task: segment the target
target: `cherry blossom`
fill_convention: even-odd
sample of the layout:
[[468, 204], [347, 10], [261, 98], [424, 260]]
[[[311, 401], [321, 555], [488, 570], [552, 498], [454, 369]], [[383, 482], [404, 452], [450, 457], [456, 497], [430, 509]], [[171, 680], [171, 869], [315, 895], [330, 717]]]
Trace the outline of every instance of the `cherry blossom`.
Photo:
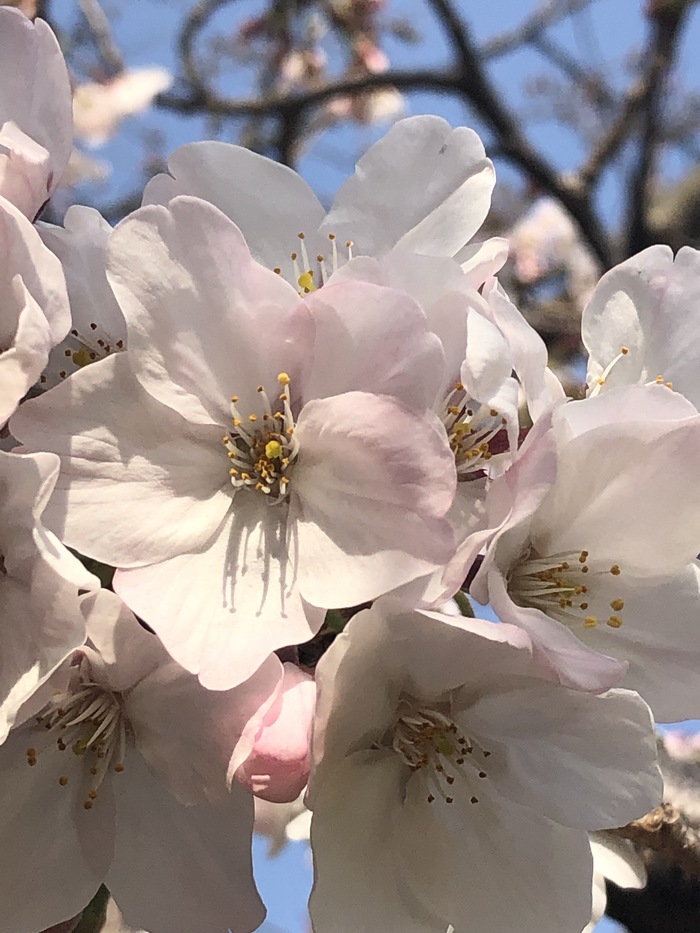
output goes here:
[[700, 492], [696, 463], [700, 450], [700, 418], [691, 404], [664, 386], [613, 389], [601, 396], [561, 406], [554, 413], [551, 430], [532, 440], [512, 468], [490, 486], [487, 504], [491, 518], [491, 531], [475, 535], [455, 562], [451, 585], [465, 574], [478, 549], [487, 543], [486, 555], [469, 591], [481, 602], [490, 602], [501, 619], [522, 626], [531, 634], [553, 677], [584, 689], [599, 689], [619, 682], [641, 693], [661, 721], [692, 717], [698, 714], [698, 608], [700, 573], [695, 557], [699, 550]]
[[[372, 609], [357, 613], [323, 658], [318, 667], [319, 696], [313, 746], [314, 765], [308, 801], [313, 812], [311, 836], [316, 876], [310, 906], [315, 933], [399, 928], [410, 933], [472, 928], [497, 933], [583, 928], [591, 914], [591, 857], [587, 831], [622, 825], [660, 800], [661, 778], [655, 759], [655, 740], [649, 708], [635, 693], [617, 690], [598, 696], [539, 680], [526, 633], [511, 626], [423, 613], [400, 612], [379, 600]], [[547, 878], [547, 897], [541, 895], [542, 878]]]
[[71, 90], [65, 63], [56, 38], [46, 22], [39, 20], [32, 23], [20, 10], [0, 6], [0, 194], [18, 207], [32, 221], [58, 185], [69, 158], [72, 146]]
[[615, 267], [602, 277], [582, 315], [582, 339], [589, 353], [588, 380], [590, 390], [596, 394], [616, 386], [657, 382], [668, 384], [700, 408], [700, 386], [696, 330], [700, 321], [698, 313], [698, 284], [700, 273], [700, 252], [689, 247], [682, 248], [675, 257], [669, 246], [657, 245], [649, 248]]
[[11, 432], [30, 448], [52, 449], [62, 456], [63, 469], [52, 514], [58, 535], [81, 552], [118, 568], [113, 585], [131, 608], [155, 629], [174, 658], [216, 690], [249, 676], [273, 649], [307, 640], [321, 625], [324, 608], [354, 605], [436, 570], [453, 552], [453, 533], [446, 516], [455, 494], [455, 460], [440, 420], [430, 410], [443, 370], [443, 351], [419, 306], [406, 294], [366, 283], [348, 282], [308, 295], [301, 303], [294, 287], [253, 260], [237, 228], [212, 205], [184, 196], [166, 208], [150, 206], [129, 217], [111, 236], [109, 277], [127, 322], [129, 350], [85, 367], [44, 396], [26, 402], [13, 420]]
[[[34, 718], [12, 731], [0, 751], [0, 785], [4, 799], [13, 801], [1, 815], [0, 929], [5, 933], [34, 933], [80, 912], [104, 881], [129, 924], [156, 933], [209, 933], [213, 930], [251, 931], [265, 916], [252, 879], [250, 845], [253, 820], [253, 798], [230, 777], [233, 767], [250, 749], [249, 725], [277, 691], [282, 665], [270, 657], [251, 680], [232, 691], [210, 692], [170, 660], [157, 639], [143, 629], [115, 595], [104, 590], [83, 600], [89, 640], [70, 662], [67, 679]], [[38, 836], [51, 844], [37, 846]]]
[[168, 162], [170, 175], [160, 174], [150, 181], [144, 193], [144, 204], [166, 204], [177, 194], [193, 194], [216, 205], [239, 226], [255, 258], [267, 267], [275, 269], [301, 290], [312, 290], [323, 284], [332, 272], [354, 255], [381, 256], [396, 247], [413, 253], [452, 257], [469, 267], [486, 265], [492, 275], [502, 266], [508, 252], [503, 240], [495, 238], [484, 243], [470, 243], [488, 214], [495, 173], [476, 132], [465, 127], [454, 129], [437, 116], [418, 116], [399, 121], [359, 159], [355, 173], [340, 187], [328, 215], [304, 180], [288, 168], [243, 148], [219, 142], [198, 142], [185, 145], [173, 153]]

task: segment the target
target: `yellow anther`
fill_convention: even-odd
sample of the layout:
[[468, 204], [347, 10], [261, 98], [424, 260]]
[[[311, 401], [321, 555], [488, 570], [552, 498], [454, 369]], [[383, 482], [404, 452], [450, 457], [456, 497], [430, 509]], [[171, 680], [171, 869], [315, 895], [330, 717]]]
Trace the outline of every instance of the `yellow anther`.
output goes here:
[[284, 386], [288, 385], [290, 382], [290, 376], [286, 372], [282, 372], [278, 375], [277, 379], [280, 384]]
[[297, 235], [300, 240], [304, 240], [305, 238], [305, 234], [302, 232], [301, 232], [297, 234]]
[[497, 409], [492, 408], [491, 410], [490, 408], [490, 415], [493, 417], [497, 417], [499, 413]]
[[629, 348], [623, 345], [620, 349], [620, 353], [623, 355], [628, 355], [629, 353]]
[[593, 616], [585, 616], [583, 623], [585, 628], [595, 628], [598, 623], [597, 617]]
[[665, 380], [663, 376], [664, 375], [658, 375], [655, 380], [657, 384], [664, 384]]
[[85, 810], [89, 810], [93, 808], [93, 802], [90, 800], [88, 800], [83, 803], [83, 807]]
[[261, 393], [265, 391], [264, 387], [263, 385], [259, 385], [256, 390], [259, 393]]
[[66, 776], [60, 776], [58, 782], [60, 786], [66, 786], [68, 783], [68, 777]]
[[281, 273], [281, 268], [277, 267], [276, 266], [273, 270], [274, 273], [280, 275]]
[[257, 415], [253, 413], [248, 416], [248, 420], [252, 423], [255, 423], [257, 420]]
[[313, 271], [308, 271], [301, 274], [298, 279], [298, 285], [306, 292], [311, 292], [317, 290], [313, 280]]
[[673, 384], [671, 381], [667, 381], [665, 384], [669, 389], [673, 389]]
[[232, 395], [231, 398], [231, 402], [235, 404], [236, 403], [239, 401], [239, 397], [236, 395]]
[[622, 619], [618, 616], [610, 616], [606, 624], [611, 627], [615, 629], [621, 627], [623, 623]]
[[290, 256], [291, 260], [294, 261], [297, 259], [297, 254], [296, 252], [292, 252]]
[[122, 773], [125, 769], [125, 767], [123, 763], [117, 763], [114, 768], [115, 773]]
[[72, 359], [76, 366], [81, 367], [81, 368], [89, 364], [92, 360], [89, 351], [84, 347], [72, 353]]
[[270, 440], [265, 447], [265, 454], [268, 459], [276, 459], [281, 456], [283, 448], [279, 441], [275, 440]]
[[610, 604], [611, 608], [616, 612], [620, 612], [624, 607], [624, 600], [617, 598], [611, 601]]
[[26, 750], [26, 753], [27, 757], [36, 757], [37, 753], [36, 749], [32, 747], [31, 747]]
[[621, 570], [618, 564], [614, 564], [610, 569], [610, 573], [615, 576], [620, 575], [621, 571]]
[[597, 384], [602, 387], [605, 383], [605, 379], [601, 377], [597, 380]]

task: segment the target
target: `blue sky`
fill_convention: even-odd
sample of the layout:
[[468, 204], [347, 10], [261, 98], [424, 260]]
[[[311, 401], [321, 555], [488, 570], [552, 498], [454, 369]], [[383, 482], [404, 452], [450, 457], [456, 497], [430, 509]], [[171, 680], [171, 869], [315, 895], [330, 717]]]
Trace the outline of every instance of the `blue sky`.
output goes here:
[[[611, 86], [621, 86], [626, 56], [642, 43], [647, 29], [641, 14], [644, 0], [598, 0], [590, 9], [555, 28], [550, 35], [565, 47], [584, 54], [592, 66], [601, 68]], [[159, 65], [174, 68], [174, 29], [182, 12], [193, 4], [188, 0], [108, 0], [104, 7], [114, 16], [115, 36], [130, 66]], [[135, 188], [143, 149], [142, 139], [146, 128], [157, 130], [164, 138], [164, 152], [208, 134], [201, 118], [183, 118], [164, 111], [128, 121], [116, 139], [94, 155], [112, 163], [114, 173], [107, 188], [85, 190], [84, 195], [99, 203], [122, 195]], [[270, 915], [263, 929], [269, 933], [306, 933], [305, 903], [310, 883], [309, 851], [302, 843], [291, 844], [276, 860], [268, 861], [264, 855], [265, 845], [258, 839], [255, 849], [258, 881]], [[383, 132], [383, 128], [341, 128], [314, 144], [300, 165], [303, 172], [324, 201], [328, 202], [362, 150]], [[390, 13], [408, 18], [425, 39], [417, 49], [390, 40], [386, 46], [395, 65], [442, 64], [445, 56], [440, 31], [420, 0], [392, 0]], [[459, 5], [479, 40], [485, 40], [518, 24], [536, 5], [528, 0], [491, 0], [487, 3], [461, 1]], [[526, 91], [526, 81], [533, 73], [552, 74], [551, 69], [529, 48], [499, 61], [492, 74], [517, 112], [530, 112], [533, 103]], [[560, 170], [573, 170], [582, 159], [581, 143], [575, 134], [551, 119], [543, 119], [532, 125], [530, 136]], [[700, 37], [700, 9], [695, 7], [680, 55], [679, 86], [688, 89], [700, 85], [700, 66], [696, 53]], [[461, 104], [433, 94], [415, 94], [409, 102], [409, 113], [439, 112], [454, 124], [466, 123], [482, 130]], [[605, 218], [613, 227], [622, 205], [620, 175], [609, 173], [598, 195]], [[219, 22], [234, 27], [236, 23], [262, 9], [259, 0], [239, 0]], [[223, 82], [227, 92], [242, 95], [250, 85], [250, 73], [229, 71]], [[517, 177], [509, 166], [496, 159], [497, 171], [502, 182], [517, 183]], [[69, 21], [73, 4], [53, 3], [54, 14]], [[679, 157], [668, 165], [669, 178], [681, 174], [687, 165]], [[599, 928], [599, 933], [610, 933], [620, 927], [607, 920]], [[234, 133], [222, 138], [235, 139]]]

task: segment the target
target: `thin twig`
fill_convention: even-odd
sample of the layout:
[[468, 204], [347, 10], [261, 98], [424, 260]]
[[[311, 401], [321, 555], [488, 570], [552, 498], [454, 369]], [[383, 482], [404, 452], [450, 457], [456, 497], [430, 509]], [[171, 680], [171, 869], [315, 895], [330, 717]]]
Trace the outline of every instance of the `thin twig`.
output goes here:
[[124, 62], [121, 54], [113, 39], [109, 21], [98, 0], [79, 0], [79, 6], [92, 35], [103, 63], [111, 78], [124, 70]]

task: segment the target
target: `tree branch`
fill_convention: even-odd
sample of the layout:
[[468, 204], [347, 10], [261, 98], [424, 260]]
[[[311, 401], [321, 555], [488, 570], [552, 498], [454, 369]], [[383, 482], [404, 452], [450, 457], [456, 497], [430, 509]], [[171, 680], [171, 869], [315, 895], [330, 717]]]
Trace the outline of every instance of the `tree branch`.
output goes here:
[[693, 0], [651, 0], [647, 11], [651, 21], [651, 32], [647, 54], [649, 61], [645, 95], [643, 100], [641, 141], [637, 163], [632, 173], [627, 215], [627, 232], [626, 255], [633, 255], [651, 243], [652, 239], [648, 222], [649, 190], [662, 123], [661, 110], [667, 79], [675, 58], [682, 24]]

